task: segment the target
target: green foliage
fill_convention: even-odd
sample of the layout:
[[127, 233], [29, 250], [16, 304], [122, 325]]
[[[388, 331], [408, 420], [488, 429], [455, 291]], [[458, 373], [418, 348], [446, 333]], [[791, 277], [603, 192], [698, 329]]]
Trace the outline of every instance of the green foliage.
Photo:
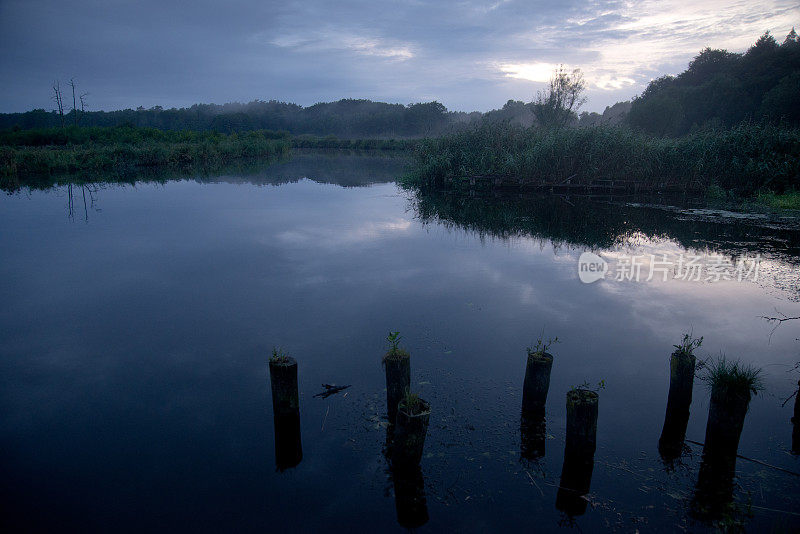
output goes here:
[[462, 189], [471, 188], [470, 178], [474, 179], [476, 188], [492, 189], [494, 178], [512, 179], [512, 183], [523, 185], [559, 184], [570, 178], [572, 184], [588, 184], [597, 179], [621, 179], [652, 187], [668, 185], [695, 189], [709, 187], [712, 183], [741, 194], [753, 194], [758, 190], [770, 189], [779, 192], [793, 187], [800, 188], [800, 129], [789, 129], [763, 124], [745, 123], [726, 131], [706, 130], [679, 138], [656, 138], [625, 128], [611, 127], [547, 130], [521, 127], [509, 124], [486, 124], [440, 138], [419, 141], [414, 151], [414, 166], [401, 182], [408, 186]]
[[384, 363], [387, 359], [394, 358], [404, 358], [409, 357], [409, 353], [399, 346], [399, 343], [402, 338], [400, 335], [399, 331], [391, 332], [391, 330], [387, 336], [387, 342], [389, 345], [389, 351], [383, 356]]
[[269, 360], [271, 363], [282, 364], [290, 363], [290, 358], [288, 354], [284, 352], [281, 348], [277, 347], [273, 347], [271, 356], [270, 356]]
[[[179, 109], [164, 109], [160, 107], [88, 112], [80, 113], [81, 124], [88, 126], [109, 127], [126, 125], [172, 131], [205, 131], [229, 134], [257, 130], [285, 131], [295, 135], [306, 134], [316, 136], [334, 135], [340, 138], [374, 137], [381, 138], [426, 136], [441, 133], [463, 114], [450, 112], [440, 103], [433, 102], [405, 105], [350, 99], [343, 99], [335, 102], [321, 103], [306, 107], [278, 101], [254, 101], [249, 103], [201, 104]], [[59, 114], [39, 109], [24, 113], [0, 114], [0, 130], [16, 126], [25, 129], [61, 126]]]
[[535, 355], [539, 355], [547, 353], [550, 347], [554, 344], [559, 343], [559, 340], [557, 336], [553, 338], [544, 339], [544, 330], [537, 339], [536, 343], [531, 347], [527, 347], [527, 354], [530, 356]]
[[391, 332], [387, 336], [387, 341], [390, 345], [390, 349], [393, 351], [397, 351], [399, 347], [399, 341], [403, 338], [400, 335], [399, 331]]
[[586, 100], [584, 96], [586, 86], [581, 69], [575, 69], [569, 74], [561, 64], [554, 72], [549, 83], [548, 89], [544, 92], [539, 91], [535, 99], [530, 105], [539, 125], [546, 128], [560, 128], [577, 119], [576, 113]]
[[380, 150], [384, 151], [413, 149], [416, 140], [408, 139], [342, 139], [331, 135], [324, 137], [305, 135], [292, 138], [292, 146], [298, 148], [321, 149], [369, 150]]
[[679, 344], [673, 345], [677, 351], [687, 355], [693, 355], [694, 351], [701, 346], [703, 340], [702, 336], [698, 338], [694, 338], [692, 331], [683, 335], [681, 342]]
[[703, 379], [707, 381], [712, 390], [724, 395], [732, 394], [740, 396], [755, 394], [764, 389], [761, 377], [761, 369], [749, 364], [745, 365], [737, 361], [733, 362], [722, 356], [706, 366], [707, 370]]
[[771, 192], [764, 192], [757, 194], [756, 201], [769, 207], [774, 209], [785, 210], [800, 210], [800, 190], [791, 190], [782, 194], [778, 194]]
[[153, 167], [157, 166], [179, 168], [194, 166], [214, 166], [238, 159], [249, 158], [269, 159], [288, 155], [291, 142], [282, 134], [262, 131], [225, 135], [212, 132], [170, 131], [125, 126], [109, 128], [71, 126], [63, 129], [59, 128], [0, 132], [0, 172], [6, 176], [29, 173], [39, 174], [110, 170], [131, 166], [140, 167]]
[[644, 92], [633, 101], [628, 120], [633, 127], [657, 136], [674, 136], [683, 135], [714, 124], [728, 128], [747, 120], [766, 121], [776, 124], [800, 126], [800, 44], [793, 29], [781, 46], [767, 31], [744, 55], [706, 48], [690, 62], [687, 70], [677, 76], [664, 76], [652, 81]]
[[411, 390], [407, 389], [399, 404], [399, 409], [411, 415], [418, 415], [425, 412], [429, 409], [427, 403], [420, 398], [419, 394], [411, 392]]

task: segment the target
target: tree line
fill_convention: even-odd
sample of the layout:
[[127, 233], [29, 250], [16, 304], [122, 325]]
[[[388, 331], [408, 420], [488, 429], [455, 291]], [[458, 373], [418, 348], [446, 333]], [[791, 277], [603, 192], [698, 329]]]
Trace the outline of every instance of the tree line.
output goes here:
[[675, 76], [666, 75], [651, 81], [645, 90], [631, 102], [621, 102], [606, 108], [603, 114], [584, 112], [578, 114], [583, 103], [586, 86], [580, 70], [568, 71], [561, 66], [555, 71], [548, 87], [537, 94], [531, 102], [509, 100], [502, 108], [484, 113], [449, 111], [437, 101], [404, 105], [360, 99], [346, 99], [304, 107], [293, 103], [257, 100], [248, 103], [196, 104], [190, 107], [165, 109], [160, 106], [112, 111], [87, 111], [84, 99], [87, 93], [77, 93], [74, 80], [70, 80], [72, 109], [66, 110], [65, 98], [57, 82], [52, 86], [57, 110], [37, 109], [23, 113], [0, 114], [0, 129], [30, 129], [75, 126], [130, 126], [180, 131], [185, 130], [229, 133], [258, 130], [286, 132], [292, 135], [335, 136], [342, 139], [431, 137], [460, 131], [472, 125], [502, 123], [550, 128], [625, 125], [651, 135], [675, 137], [702, 130], [731, 128], [747, 120], [789, 126], [800, 126], [800, 39], [793, 28], [780, 45], [767, 31], [745, 53], [732, 53], [725, 50], [705, 48], [689, 64], [687, 70]]
[[77, 108], [66, 112], [60, 104], [57, 110], [50, 112], [43, 109], [37, 109], [23, 113], [0, 114], [0, 129], [27, 129], [57, 127], [66, 124], [79, 124], [83, 126], [128, 126], [166, 130], [214, 131], [224, 133], [258, 130], [285, 131], [295, 135], [333, 135], [344, 138], [373, 137], [396, 138], [440, 135], [451, 125], [463, 121], [466, 113], [450, 112], [439, 102], [416, 103], [408, 105], [383, 103], [366, 100], [343, 99], [335, 102], [321, 103], [306, 107], [286, 102], [257, 100], [249, 103], [197, 104], [190, 107], [165, 109], [160, 106], [112, 111], [87, 111]]
[[633, 127], [657, 136], [677, 136], [701, 129], [729, 128], [745, 121], [767, 122], [792, 126], [800, 126], [800, 41], [794, 27], [780, 45], [767, 31], [745, 53], [734, 53], [719, 49], [705, 48], [689, 64], [687, 70], [675, 76], [666, 75], [652, 81], [643, 93], [633, 100], [627, 121]]

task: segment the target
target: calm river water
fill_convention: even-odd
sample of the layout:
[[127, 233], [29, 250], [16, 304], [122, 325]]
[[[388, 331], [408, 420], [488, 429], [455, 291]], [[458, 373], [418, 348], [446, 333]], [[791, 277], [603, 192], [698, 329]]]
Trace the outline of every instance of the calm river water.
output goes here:
[[[85, 188], [67, 185], [4, 194], [0, 200], [0, 433], [3, 522], [21, 530], [80, 531], [395, 531], [423, 524], [422, 530], [472, 532], [507, 529], [661, 531], [707, 529], [691, 512], [703, 447], [688, 442], [680, 460], [664, 463], [658, 450], [669, 386], [669, 355], [685, 331], [704, 338], [699, 359], [724, 356], [762, 367], [765, 390], [751, 400], [738, 454], [800, 473], [800, 457], [792, 454], [792, 396], [800, 376], [800, 320], [771, 325], [761, 316], [800, 316], [799, 234], [781, 221], [738, 219], [715, 212], [553, 198], [533, 201], [417, 196], [395, 185], [406, 161], [385, 156], [311, 153], [244, 175]], [[387, 427], [382, 356], [388, 331], [399, 331], [411, 355], [412, 383], [433, 406], [420, 477], [398, 491], [383, 454]], [[601, 381], [596, 451], [586, 511], [572, 515], [555, 506], [565, 442], [565, 394], [573, 386]], [[729, 518], [753, 530], [800, 529], [800, 477], [740, 457]], [[302, 459], [295, 467], [278, 470], [267, 359], [273, 346], [280, 346], [298, 360]], [[557, 337], [547, 407], [544, 456], [536, 460], [521, 457], [520, 411], [527, 350], [541, 334]], [[697, 379], [686, 438], [703, 442], [709, 403], [707, 384]], [[579, 281], [579, 256], [591, 250], [609, 263], [605, 278], [590, 284]], [[315, 398], [324, 383], [352, 386], [327, 398]], [[758, 269], [735, 270], [740, 256], [761, 257]], [[705, 272], [680, 271], [690, 257], [699, 258]], [[710, 264], [727, 265], [718, 282]], [[639, 281], [629, 267], [640, 261]]]

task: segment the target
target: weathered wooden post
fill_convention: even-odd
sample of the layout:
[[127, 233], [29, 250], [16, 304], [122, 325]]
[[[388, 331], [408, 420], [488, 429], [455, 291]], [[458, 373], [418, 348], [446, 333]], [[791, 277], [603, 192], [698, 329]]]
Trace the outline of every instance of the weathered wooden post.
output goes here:
[[396, 466], [392, 471], [397, 519], [398, 523], [404, 528], [413, 529], [421, 527], [427, 523], [429, 518], [424, 487], [424, 478], [420, 466]]
[[274, 413], [281, 415], [299, 413], [299, 403], [297, 362], [293, 358], [278, 351], [274, 350], [269, 362], [273, 407]]
[[520, 432], [521, 434], [521, 457], [528, 460], [536, 460], [545, 457], [546, 441], [546, 415], [544, 405], [541, 408], [533, 410], [523, 410], [521, 416]]
[[527, 349], [527, 360], [525, 377], [523, 385], [523, 395], [520, 431], [521, 435], [521, 456], [527, 459], [534, 460], [545, 456], [546, 424], [546, 400], [549, 389], [553, 358], [546, 350], [548, 346], [558, 340], [556, 339], [544, 344], [540, 340], [536, 347]]
[[670, 356], [670, 384], [666, 411], [664, 423], [658, 446], [659, 452], [664, 462], [669, 464], [681, 456], [683, 451], [685, 435], [690, 413], [696, 362], [696, 357], [689, 352], [678, 349]]
[[543, 351], [533, 351], [529, 348], [523, 390], [523, 410], [534, 412], [544, 408], [549, 388], [553, 359], [552, 355]]
[[388, 420], [390, 425], [394, 425], [397, 415], [397, 409], [400, 402], [406, 393], [410, 388], [410, 357], [409, 353], [402, 349], [394, 347], [387, 352], [383, 358], [383, 362], [385, 369], [387, 396], [387, 412]]
[[556, 508], [572, 516], [582, 515], [586, 511], [587, 502], [583, 497], [590, 489], [596, 441], [599, 395], [591, 390], [579, 388], [567, 392], [567, 421], [565, 451], [559, 488], [556, 499]]
[[798, 390], [795, 395], [794, 414], [791, 420], [793, 424], [792, 445], [792, 453], [796, 455], [800, 455], [800, 381], [798, 381]]
[[742, 367], [738, 363], [729, 363], [723, 358], [714, 364], [710, 371], [711, 395], [701, 466], [698, 475], [698, 479], [690, 509], [692, 516], [703, 521], [712, 521], [721, 518], [727, 506], [733, 500], [733, 495], [736, 460], [740, 438], [752, 393], [757, 392], [760, 387], [759, 375], [760, 371]]
[[297, 363], [294, 359], [278, 349], [273, 349], [273, 353], [269, 360], [269, 364], [274, 420], [276, 464], [279, 472], [298, 465], [302, 459], [302, 448], [301, 444]]
[[420, 465], [431, 412], [429, 403], [410, 392], [399, 402], [393, 440], [392, 464], [401, 467]]

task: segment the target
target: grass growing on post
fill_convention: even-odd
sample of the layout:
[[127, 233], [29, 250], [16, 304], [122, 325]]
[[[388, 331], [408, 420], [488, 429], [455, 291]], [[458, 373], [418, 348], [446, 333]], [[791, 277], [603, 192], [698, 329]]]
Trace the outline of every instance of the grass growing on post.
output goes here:
[[543, 332], [537, 339], [536, 343], [531, 347], [527, 347], [527, 352], [528, 356], [542, 356], [548, 353], [549, 348], [554, 344], [559, 343], [558, 337], [550, 338], [545, 341]]
[[678, 353], [684, 354], [688, 356], [693, 356], [694, 350], [700, 347], [703, 341], [703, 337], [695, 338], [693, 336], [693, 332], [685, 333], [680, 343], [673, 345]]
[[399, 404], [399, 409], [409, 415], [419, 415], [429, 410], [429, 407], [425, 401], [420, 398], [419, 394], [411, 392], [411, 390], [406, 390], [406, 392]]
[[749, 364], [745, 365], [738, 361], [730, 361], [724, 355], [708, 365], [706, 376], [704, 377], [712, 391], [717, 391], [725, 396], [732, 394], [739, 396], [747, 396], [751, 393], [756, 394], [764, 389], [761, 374], [762, 370]]
[[290, 358], [288, 354], [284, 352], [281, 348], [277, 347], [273, 347], [271, 355], [269, 359], [270, 363], [283, 364], [290, 363]]

